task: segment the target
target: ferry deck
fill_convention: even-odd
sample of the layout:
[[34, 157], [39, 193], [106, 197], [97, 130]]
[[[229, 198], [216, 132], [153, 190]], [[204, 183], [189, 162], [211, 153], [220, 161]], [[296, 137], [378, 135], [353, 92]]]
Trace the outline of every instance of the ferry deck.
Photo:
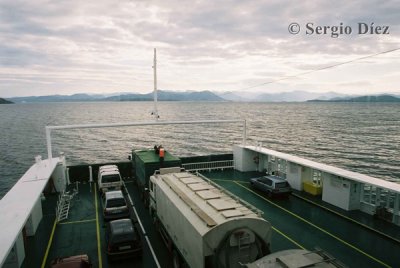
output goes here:
[[[302, 249], [313, 250], [317, 248], [324, 250], [349, 267], [399, 267], [400, 261], [400, 256], [395, 253], [400, 252], [400, 228], [394, 224], [380, 220], [361, 212], [346, 211], [324, 202], [319, 198], [303, 192], [295, 191], [287, 198], [268, 198], [265, 194], [250, 188], [249, 178], [264, 175], [258, 171], [242, 172], [232, 169], [211, 171], [203, 171], [202, 174], [244, 200], [261, 210], [264, 218], [271, 222], [273, 229], [271, 244], [271, 251], [275, 252], [286, 249]], [[104, 222], [102, 218], [100, 198], [95, 183], [89, 183], [89, 179], [78, 171], [88, 167], [69, 167], [71, 174], [77, 174], [69, 180], [79, 182], [70, 184], [69, 191], [78, 190], [71, 203], [68, 219], [55, 224], [55, 206], [58, 198], [56, 194], [46, 195], [46, 200], [42, 202], [43, 217], [34, 236], [24, 236], [25, 256], [21, 267], [49, 267], [50, 262], [57, 257], [75, 255], [84, 253], [89, 255], [94, 267], [130, 267], [134, 265], [138, 267], [172, 267], [171, 259], [166, 247], [163, 243], [160, 235], [156, 232], [149, 214], [139, 197], [140, 195], [134, 179], [129, 172], [124, 177], [126, 187], [133, 200], [137, 214], [133, 218], [138, 217], [137, 226], [141, 231], [143, 246], [143, 257], [113, 262], [109, 262], [105, 253]]]

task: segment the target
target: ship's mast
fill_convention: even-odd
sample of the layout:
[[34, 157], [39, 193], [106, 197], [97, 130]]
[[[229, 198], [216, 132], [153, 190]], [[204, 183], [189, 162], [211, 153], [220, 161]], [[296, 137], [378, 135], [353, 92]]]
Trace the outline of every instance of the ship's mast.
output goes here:
[[157, 106], [157, 68], [156, 63], [157, 65], [156, 52], [156, 48], [154, 48], [154, 60], [153, 64], [154, 78], [154, 108], [152, 113], [154, 116], [157, 121], [159, 118], [159, 116]]

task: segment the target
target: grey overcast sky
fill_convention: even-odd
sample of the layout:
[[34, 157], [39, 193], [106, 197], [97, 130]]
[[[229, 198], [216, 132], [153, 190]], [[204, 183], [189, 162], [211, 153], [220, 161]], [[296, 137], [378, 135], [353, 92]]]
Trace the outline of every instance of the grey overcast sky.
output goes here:
[[[250, 1], [243, 0], [221, 1], [148, 0], [138, 1], [64, 0], [54, 1], [32, 0], [0, 0], [0, 97], [82, 93], [149, 92], [153, 89], [152, 65], [153, 47], [158, 49], [158, 83], [160, 89], [181, 91], [186, 90], [245, 91], [272, 93], [297, 90], [320, 92], [332, 91], [355, 94], [390, 92], [400, 93], [400, 50], [329, 69], [256, 87], [252, 86], [359, 58], [400, 47], [400, 1], [351, 1], [290, 1], [284, 0]], [[329, 28], [325, 34], [316, 34], [317, 26], [342, 26], [342, 34], [334, 38]], [[381, 26], [380, 34], [362, 34], [366, 29], [364, 24], [359, 28], [360, 23], [366, 23], [369, 32], [372, 27]], [[299, 23], [301, 33], [295, 34], [289, 33], [289, 23]], [[388, 26], [389, 33], [384, 35], [382, 26]], [[292, 30], [299, 30], [295, 25]]]

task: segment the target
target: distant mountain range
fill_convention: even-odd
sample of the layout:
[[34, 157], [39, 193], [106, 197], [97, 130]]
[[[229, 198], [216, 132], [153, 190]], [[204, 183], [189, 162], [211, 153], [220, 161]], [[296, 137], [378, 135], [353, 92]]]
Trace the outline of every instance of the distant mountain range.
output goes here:
[[313, 99], [319, 99], [326, 100], [334, 98], [338, 98], [348, 96], [346, 95], [333, 92], [320, 93], [303, 91], [290, 91], [292, 92], [272, 93], [266, 93], [256, 96], [254, 100], [258, 101], [267, 102], [302, 102], [307, 101]]
[[[157, 99], [161, 101], [226, 101], [224, 99], [210, 91], [190, 92], [192, 91], [182, 92], [178, 92], [158, 90], [157, 95]], [[153, 92], [145, 94], [138, 94], [140, 93], [118, 95], [104, 98], [105, 101], [152, 101], [154, 96]]]
[[12, 104], [13, 102], [6, 100], [2, 98], [0, 98], [0, 104]]
[[392, 95], [387, 94], [384, 94], [380, 95], [371, 95], [354, 97], [336, 98], [331, 99], [327, 100], [316, 99], [314, 100], [309, 100], [309, 102], [400, 102], [400, 97]]
[[[63, 95], [34, 96], [26, 97], [21, 97], [9, 98], [7, 99], [16, 103], [25, 103], [48, 102], [76, 102], [99, 101], [153, 101], [153, 92], [145, 94], [135, 93], [127, 93], [116, 95], [98, 95], [100, 94], [93, 95], [85, 94]], [[176, 92], [159, 90], [157, 95], [159, 101], [225, 101], [224, 99], [215, 94], [210, 91], [190, 92]]]
[[[320, 93], [303, 91], [296, 91], [276, 93], [242, 92], [224, 92], [198, 91], [188, 91], [182, 92], [158, 90], [158, 101], [210, 101], [257, 102], [303, 102], [307, 101], [314, 102], [399, 102], [400, 95], [393, 95], [385, 94], [370, 96], [361, 96], [340, 94], [335, 92]], [[82, 102], [105, 101], [153, 101], [153, 92], [144, 94], [136, 93], [117, 93], [109, 95], [99, 94], [50, 95], [46, 96], [16, 97], [6, 99], [0, 104], [7, 100], [16, 103], [56, 102]]]

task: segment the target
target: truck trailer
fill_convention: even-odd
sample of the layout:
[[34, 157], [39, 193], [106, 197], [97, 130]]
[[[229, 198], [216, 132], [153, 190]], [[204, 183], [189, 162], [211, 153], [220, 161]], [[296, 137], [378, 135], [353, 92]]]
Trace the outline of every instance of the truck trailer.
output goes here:
[[157, 226], [167, 246], [172, 254], [174, 267], [182, 267], [186, 266], [194, 268], [215, 267], [240, 267], [246, 263], [250, 263], [270, 253], [271, 227], [270, 223], [261, 216], [262, 212], [199, 174], [195, 175], [178, 168], [165, 168], [150, 177], [149, 187], [150, 211]]

